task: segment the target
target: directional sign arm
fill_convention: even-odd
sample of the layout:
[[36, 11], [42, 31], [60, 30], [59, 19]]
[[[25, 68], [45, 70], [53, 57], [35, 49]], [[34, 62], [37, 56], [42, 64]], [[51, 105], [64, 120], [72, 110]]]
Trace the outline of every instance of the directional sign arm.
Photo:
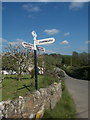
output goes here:
[[24, 42], [22, 42], [22, 46], [26, 48], [34, 50], [32, 49], [34, 49], [34, 45], [30, 43]]
[[35, 40], [35, 44], [37, 45], [50, 44], [56, 41], [55, 40], [54, 38], [47, 38], [47, 39]]
[[45, 52], [45, 48], [41, 47], [37, 47], [38, 52], [39, 51], [41, 51]]

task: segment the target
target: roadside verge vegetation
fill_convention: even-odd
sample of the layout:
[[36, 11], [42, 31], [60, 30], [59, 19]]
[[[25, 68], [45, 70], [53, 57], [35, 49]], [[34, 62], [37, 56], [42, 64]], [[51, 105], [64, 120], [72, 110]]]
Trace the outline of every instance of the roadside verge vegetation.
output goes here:
[[85, 80], [90, 80], [90, 78], [89, 74], [88, 74], [90, 70], [90, 66], [81, 66], [77, 67], [70, 66], [66, 67], [63, 68], [68, 75], [75, 78]]
[[43, 118], [49, 118], [53, 119], [58, 118], [76, 118], [76, 110], [74, 102], [66, 87], [64, 81], [62, 81], [62, 88], [63, 90], [62, 97], [53, 110], [49, 110], [45, 111]]

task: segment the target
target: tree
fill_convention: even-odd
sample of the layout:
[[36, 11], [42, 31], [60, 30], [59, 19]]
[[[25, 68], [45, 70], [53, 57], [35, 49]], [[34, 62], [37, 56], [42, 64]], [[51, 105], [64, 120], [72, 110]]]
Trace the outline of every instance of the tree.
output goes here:
[[6, 51], [7, 56], [4, 56], [7, 58], [4, 58], [8, 60], [6, 60], [7, 62], [6, 64], [5, 62], [3, 63], [8, 65], [5, 65], [5, 67], [11, 69], [9, 70], [13, 70], [13, 69], [17, 72], [19, 80], [20, 80], [20, 78], [22, 74], [22, 73], [26, 71], [27, 73], [29, 70], [29, 66], [30, 68], [33, 62], [33, 58], [32, 60], [33, 55], [32, 54], [29, 50], [24, 50], [26, 49], [22, 47], [20, 43], [18, 44], [16, 44], [12, 45], [14, 44], [9, 44], [7, 48], [6, 49], [7, 53]]
[[63, 55], [62, 58], [62, 65], [65, 65], [70, 66], [71, 64], [71, 56], [69, 55]]
[[11, 55], [8, 54], [10, 53], [5, 53], [2, 57], [2, 70], [11, 70], [12, 72], [16, 70], [15, 69], [16, 63], [15, 65], [16, 61]]
[[79, 56], [78, 52], [74, 51], [72, 54], [72, 65], [75, 66], [79, 66], [79, 62], [80, 64], [79, 60]]
[[88, 56], [89, 54], [85, 52], [79, 54], [79, 58], [80, 66], [88, 66]]

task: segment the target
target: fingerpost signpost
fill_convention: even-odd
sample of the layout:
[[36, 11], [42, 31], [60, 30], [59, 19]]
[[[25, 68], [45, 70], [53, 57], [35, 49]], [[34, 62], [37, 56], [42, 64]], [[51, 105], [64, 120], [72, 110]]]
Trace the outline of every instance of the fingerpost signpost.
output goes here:
[[41, 51], [45, 52], [45, 48], [36, 46], [39, 45], [50, 44], [54, 42], [55, 42], [55, 38], [49, 38], [37, 40], [36, 37], [37, 39], [37, 35], [35, 31], [32, 31], [33, 41], [34, 39], [34, 44], [29, 43], [25, 42], [22, 42], [22, 46], [31, 50], [34, 50], [34, 69], [35, 73], [34, 71], [35, 77], [35, 88], [37, 91], [38, 87], [38, 78], [37, 73], [38, 75], [37, 66], [37, 50], [40, 51]]

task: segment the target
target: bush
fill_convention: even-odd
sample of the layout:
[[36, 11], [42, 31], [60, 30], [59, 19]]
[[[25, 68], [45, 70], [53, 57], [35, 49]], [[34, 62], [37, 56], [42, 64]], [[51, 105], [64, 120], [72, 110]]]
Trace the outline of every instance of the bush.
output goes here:
[[61, 81], [62, 92], [63, 91], [65, 90], [65, 83], [63, 78]]
[[[44, 119], [54, 119], [59, 118], [57, 119], [64, 118], [76, 118], [76, 108], [73, 100], [71, 95], [69, 93], [66, 87], [64, 86], [65, 87], [63, 91], [62, 97], [59, 102], [58, 102], [53, 110], [50, 109], [45, 111], [43, 118]], [[64, 85], [64, 82], [63, 83]]]
[[68, 75], [70, 75], [72, 77], [79, 79], [90, 80], [89, 74], [88, 74], [90, 70], [90, 69], [89, 65], [88, 67], [84, 66], [86, 67], [68, 67], [65, 69], [64, 69]]
[[50, 75], [47, 75], [43, 76], [43, 81], [42, 79], [43, 83], [42, 81], [43, 84], [39, 87], [45, 87], [49, 85], [50, 85], [55, 82], [59, 82], [57, 77], [55, 77], [49, 74]]

